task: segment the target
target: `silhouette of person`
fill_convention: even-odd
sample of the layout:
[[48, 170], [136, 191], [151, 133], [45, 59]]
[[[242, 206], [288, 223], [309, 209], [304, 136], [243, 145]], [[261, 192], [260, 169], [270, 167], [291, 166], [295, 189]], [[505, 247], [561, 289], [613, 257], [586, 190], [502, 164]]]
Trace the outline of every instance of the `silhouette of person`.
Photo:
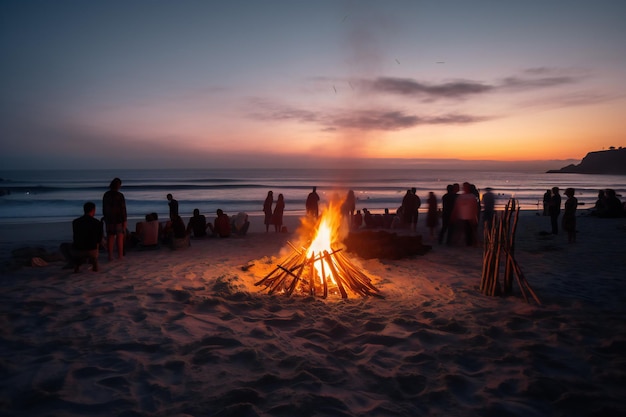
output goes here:
[[562, 220], [562, 224], [563, 230], [567, 231], [568, 237], [568, 242], [573, 244], [576, 240], [576, 212], [578, 201], [576, 197], [574, 197], [575, 192], [575, 188], [567, 188], [564, 193], [568, 197], [564, 205], [564, 211]]
[[624, 208], [614, 189], [606, 189], [605, 192], [606, 197], [605, 202], [606, 209], [603, 217], [607, 217], [611, 218], [622, 217], [624, 213]]
[[285, 206], [284, 197], [282, 193], [278, 195], [276, 204], [274, 210], [272, 218], [272, 222], [274, 225], [276, 232], [280, 232], [282, 228], [283, 220], [283, 215]]
[[109, 190], [104, 194], [102, 203], [104, 220], [106, 225], [108, 258], [110, 262], [113, 258], [113, 250], [115, 243], [117, 246], [118, 258], [123, 260], [124, 254], [124, 243], [127, 226], [127, 216], [126, 205], [124, 196], [119, 190], [122, 184], [122, 180], [116, 177], [111, 182], [109, 186]]
[[551, 190], [549, 189], [544, 193], [543, 198], [543, 216], [549, 216], [549, 206], [551, 198]]
[[549, 212], [551, 223], [551, 233], [557, 236], [558, 232], [558, 218], [560, 214], [561, 206], [561, 197], [559, 193], [559, 187], [552, 187], [552, 195], [549, 204]]
[[476, 203], [476, 198], [472, 191], [471, 184], [464, 182], [463, 185], [463, 193], [456, 198], [451, 218], [451, 221], [457, 221], [462, 225], [465, 236], [465, 241], [467, 246], [473, 245], [476, 241], [476, 228], [478, 221], [478, 207]]
[[439, 235], [439, 244], [444, 244], [444, 235], [446, 239], [446, 243], [450, 243], [451, 232], [452, 228], [450, 224], [451, 216], [454, 206], [455, 201], [457, 196], [455, 186], [450, 183], [447, 187], [447, 192], [443, 195], [442, 200], [442, 226]]
[[349, 190], [342, 206], [342, 213], [348, 217], [350, 224], [355, 213], [356, 205], [356, 199], [355, 194], [353, 190]]
[[430, 231], [430, 237], [434, 240], [435, 234], [435, 229], [439, 223], [437, 202], [437, 198], [434, 192], [429, 192], [428, 198], [427, 200], [428, 208], [426, 220], [426, 224]]
[[320, 198], [316, 191], [316, 187], [314, 186], [311, 193], [308, 194], [305, 205], [307, 214], [309, 216], [316, 218], [319, 216], [319, 202]]
[[264, 223], [266, 228], [266, 232], [268, 232], [269, 228], [272, 223], [272, 218], [273, 212], [272, 208], [273, 202], [273, 191], [268, 191], [268, 193], [263, 206], [263, 211], [265, 216], [264, 219]]
[[209, 222], [208, 226], [214, 236], [218, 236], [224, 238], [229, 237], [231, 232], [231, 227], [229, 217], [220, 208], [216, 212], [217, 216], [214, 221], [214, 223], [212, 226]]
[[483, 210], [483, 223], [484, 227], [488, 230], [492, 228], [493, 219], [495, 211], [495, 196], [492, 191], [492, 187], [485, 187], [486, 193], [482, 196]]
[[194, 237], [203, 237], [207, 235], [206, 231], [207, 225], [205, 216], [201, 214], [197, 207], [193, 212], [193, 216], [189, 220], [186, 231], [188, 235], [192, 233]]
[[86, 260], [91, 263], [93, 272], [98, 272], [98, 264], [99, 244], [101, 243], [103, 235], [103, 229], [102, 224], [99, 220], [95, 219], [96, 205], [92, 202], [86, 202], [83, 206], [84, 215], [75, 219], [72, 221], [73, 239], [72, 244], [66, 243], [61, 244], [60, 249], [68, 262], [68, 267], [73, 267], [75, 273], [79, 272], [81, 264]]
[[178, 201], [173, 198], [172, 194], [167, 194], [166, 199], [167, 197], [169, 209], [169, 219], [173, 221], [178, 215], [179, 217], [179, 209]]

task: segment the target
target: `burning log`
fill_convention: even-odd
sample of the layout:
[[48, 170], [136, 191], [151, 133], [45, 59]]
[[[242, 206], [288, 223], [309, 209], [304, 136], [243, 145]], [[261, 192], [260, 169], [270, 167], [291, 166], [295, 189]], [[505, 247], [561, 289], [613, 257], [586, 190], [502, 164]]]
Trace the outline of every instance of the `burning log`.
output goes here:
[[[500, 295], [510, 295], [512, 291], [513, 275], [518, 284], [523, 297], [528, 302], [527, 292], [531, 294], [535, 301], [540, 305], [540, 300], [526, 279], [514, 256], [515, 242], [515, 236], [519, 215], [519, 204], [512, 198], [507, 204], [503, 213], [496, 213], [491, 229], [485, 228], [484, 235], [483, 267], [480, 286], [480, 290], [483, 294], [491, 296]], [[504, 258], [505, 266], [503, 287], [500, 286], [499, 278], [501, 258]]]

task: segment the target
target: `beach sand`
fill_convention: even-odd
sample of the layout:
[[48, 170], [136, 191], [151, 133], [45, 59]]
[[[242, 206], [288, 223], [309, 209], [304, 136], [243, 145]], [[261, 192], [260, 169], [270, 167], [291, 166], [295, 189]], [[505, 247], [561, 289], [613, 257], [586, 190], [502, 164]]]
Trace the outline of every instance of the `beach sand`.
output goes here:
[[21, 247], [40, 247], [53, 252], [63, 240], [71, 239], [70, 224], [0, 225], [0, 251], [3, 263], [0, 282], [1, 321], [0, 416], [509, 416], [626, 416], [626, 219], [578, 218], [578, 243], [568, 245], [566, 235], [545, 235], [550, 219], [529, 211], [521, 213], [516, 240], [516, 258], [543, 305], [524, 302], [515, 283], [514, 297], [487, 297], [478, 292], [482, 263], [482, 247], [444, 246], [431, 242], [422, 226], [418, 232], [433, 249], [424, 255], [398, 260], [350, 258], [371, 276], [385, 298], [329, 298], [271, 295], [253, 284], [277, 263], [288, 241], [296, 240], [297, 217], [285, 219], [290, 233], [265, 233], [260, 218], [254, 218], [249, 235], [241, 238], [193, 240], [190, 248], [179, 250], [130, 251], [124, 260], [108, 262], [102, 252], [100, 272], [87, 271], [86, 265], [76, 275], [58, 260], [39, 267], [14, 267], [10, 250]]

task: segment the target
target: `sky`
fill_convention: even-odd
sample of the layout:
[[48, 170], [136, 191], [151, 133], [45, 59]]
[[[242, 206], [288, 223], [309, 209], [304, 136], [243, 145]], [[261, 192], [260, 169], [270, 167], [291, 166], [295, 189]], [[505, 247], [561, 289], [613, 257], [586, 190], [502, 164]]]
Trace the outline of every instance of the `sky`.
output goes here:
[[161, 1], [1, 0], [0, 5], [0, 165], [6, 169], [69, 168], [237, 168], [340, 166], [376, 164], [399, 166], [460, 161], [580, 161], [588, 152], [622, 146], [626, 129], [626, 0], [530, 0], [522, 2], [488, 0], [388, 1], [298, 0]]

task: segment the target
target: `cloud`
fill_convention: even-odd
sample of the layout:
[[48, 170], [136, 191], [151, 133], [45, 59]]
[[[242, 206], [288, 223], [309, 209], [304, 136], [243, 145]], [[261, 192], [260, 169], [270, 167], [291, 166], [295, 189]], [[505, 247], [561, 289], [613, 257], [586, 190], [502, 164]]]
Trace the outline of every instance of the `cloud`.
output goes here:
[[380, 93], [384, 93], [397, 94], [405, 96], [425, 96], [431, 98], [463, 98], [472, 95], [483, 94], [492, 90], [496, 87], [473, 81], [461, 80], [446, 82], [438, 84], [429, 84], [420, 82], [416, 80], [403, 78], [380, 77], [374, 80], [360, 83], [373, 92]]
[[448, 124], [452, 125], [476, 123], [491, 119], [487, 117], [467, 114], [445, 114], [437, 116], [422, 116], [405, 112], [400, 110], [379, 109], [359, 110], [341, 110], [329, 112], [301, 110], [287, 105], [283, 106], [266, 102], [258, 108], [264, 108], [265, 112], [256, 110], [251, 117], [262, 120], [284, 121], [289, 120], [304, 123], [321, 125], [323, 131], [336, 131], [342, 129], [352, 129], [366, 131], [394, 131], [411, 128], [422, 125], [435, 125]]

